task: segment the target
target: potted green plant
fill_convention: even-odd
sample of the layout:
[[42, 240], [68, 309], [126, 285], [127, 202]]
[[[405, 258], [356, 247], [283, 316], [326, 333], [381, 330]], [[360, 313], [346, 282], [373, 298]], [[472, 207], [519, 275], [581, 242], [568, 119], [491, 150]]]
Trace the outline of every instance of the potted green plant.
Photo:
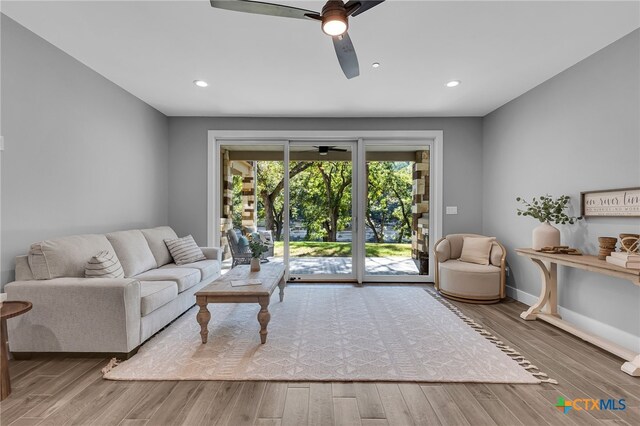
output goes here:
[[268, 251], [268, 247], [263, 243], [259, 237], [251, 236], [249, 243], [249, 247], [252, 256], [250, 266], [251, 271], [260, 271], [260, 258], [262, 254]]
[[561, 224], [574, 224], [582, 217], [574, 217], [567, 215], [566, 210], [570, 201], [570, 197], [566, 195], [562, 195], [555, 199], [551, 195], [547, 194], [536, 198], [535, 196], [530, 203], [521, 197], [516, 197], [516, 201], [520, 202], [524, 205], [524, 209], [517, 209], [517, 216], [528, 216], [538, 220], [542, 223], [532, 231], [532, 243], [533, 249], [537, 250], [547, 246], [559, 246], [561, 240], [560, 235], [560, 231], [550, 223]]

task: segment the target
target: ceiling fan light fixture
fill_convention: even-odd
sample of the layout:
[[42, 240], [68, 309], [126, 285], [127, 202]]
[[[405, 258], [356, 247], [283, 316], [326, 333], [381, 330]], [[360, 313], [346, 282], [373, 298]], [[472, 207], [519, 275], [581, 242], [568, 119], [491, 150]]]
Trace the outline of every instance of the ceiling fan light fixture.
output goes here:
[[347, 13], [343, 1], [328, 1], [323, 8], [322, 13], [322, 29], [328, 36], [339, 36], [345, 33], [348, 28], [348, 22]]
[[348, 27], [347, 23], [346, 18], [342, 17], [334, 17], [327, 19], [323, 19], [322, 29], [324, 33], [330, 36], [339, 36], [343, 34], [347, 31]]

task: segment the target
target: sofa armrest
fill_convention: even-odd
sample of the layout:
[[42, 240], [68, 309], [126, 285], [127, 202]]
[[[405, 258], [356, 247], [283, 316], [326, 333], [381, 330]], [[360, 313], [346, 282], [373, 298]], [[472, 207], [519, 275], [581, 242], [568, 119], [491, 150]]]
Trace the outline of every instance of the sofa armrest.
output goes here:
[[450, 259], [451, 255], [451, 249], [449, 239], [443, 238], [437, 242], [434, 247], [434, 251], [437, 262], [444, 262]]
[[8, 300], [24, 300], [33, 303], [32, 310], [23, 315], [8, 320], [8, 325], [10, 348], [12, 352], [98, 352], [127, 353], [140, 345], [140, 323], [141, 319], [140, 306], [140, 282], [133, 279], [82, 278], [59, 278], [48, 280], [19, 281], [7, 284], [5, 288]]
[[216, 260], [222, 262], [223, 249], [220, 247], [200, 247], [203, 252], [203, 253], [207, 259]]

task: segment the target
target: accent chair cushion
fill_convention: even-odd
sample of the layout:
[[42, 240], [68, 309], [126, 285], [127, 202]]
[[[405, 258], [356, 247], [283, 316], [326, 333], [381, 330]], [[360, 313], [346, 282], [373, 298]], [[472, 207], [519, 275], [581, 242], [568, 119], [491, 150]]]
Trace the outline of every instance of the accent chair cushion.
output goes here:
[[462, 298], [477, 299], [494, 299], [500, 297], [500, 280], [501, 270], [499, 267], [491, 265], [482, 265], [454, 260], [449, 260], [439, 264], [439, 280], [440, 290], [448, 294]]
[[171, 227], [165, 226], [140, 230], [144, 236], [155, 259], [158, 268], [159, 267], [171, 263], [173, 259], [164, 241], [167, 239], [177, 239], [178, 237], [174, 230]]
[[266, 231], [258, 231], [258, 233], [262, 241], [268, 245], [273, 245], [273, 238], [272, 231], [268, 230], [264, 230]]
[[119, 260], [122, 265], [126, 279], [157, 267], [156, 261], [143, 234], [140, 230], [129, 230], [110, 233], [105, 235], [111, 243]]
[[201, 249], [197, 245], [191, 235], [180, 238], [164, 240], [176, 265], [182, 265], [206, 259]]
[[86, 235], [77, 235], [42, 241], [32, 244], [28, 256], [28, 262], [34, 278], [38, 280], [45, 280], [64, 277], [84, 277], [86, 264], [95, 254], [105, 250], [113, 251], [115, 249], [104, 235], [88, 234]]
[[141, 281], [172, 281], [176, 283], [178, 288], [178, 292], [181, 293], [197, 284], [201, 281], [201, 273], [199, 269], [185, 268], [179, 268], [163, 268], [150, 270], [136, 276], [135, 278]]
[[121, 264], [114, 251], [104, 250], [92, 257], [87, 263], [85, 270], [85, 277], [90, 278], [124, 278], [124, 272]]
[[462, 252], [459, 260], [463, 262], [473, 263], [481, 265], [489, 265], [489, 258], [494, 239], [493, 237], [464, 237], [463, 241]]
[[178, 295], [178, 287], [175, 281], [140, 281], [140, 287], [141, 299], [140, 303], [141, 312], [141, 316], [145, 316], [175, 299]]
[[247, 237], [243, 235], [238, 238], [238, 243], [237, 245], [241, 253], [247, 252], [249, 249], [249, 241]]
[[242, 229], [243, 234], [245, 235], [249, 235], [254, 233], [257, 232], [257, 228], [254, 226], [243, 226]]

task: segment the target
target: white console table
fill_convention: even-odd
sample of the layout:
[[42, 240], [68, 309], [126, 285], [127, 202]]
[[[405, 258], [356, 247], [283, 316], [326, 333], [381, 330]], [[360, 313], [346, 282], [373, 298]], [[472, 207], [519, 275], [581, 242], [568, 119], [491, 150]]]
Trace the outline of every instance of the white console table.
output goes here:
[[526, 311], [519, 316], [523, 319], [528, 320], [540, 319], [595, 345], [627, 361], [622, 365], [621, 370], [632, 376], [640, 376], [640, 355], [608, 340], [579, 329], [561, 318], [557, 311], [557, 265], [561, 265], [594, 272], [627, 280], [640, 287], [640, 270], [627, 269], [613, 265], [594, 256], [588, 255], [579, 256], [571, 255], [542, 253], [531, 249], [516, 249], [517, 254], [529, 258], [540, 268], [542, 280], [541, 293], [538, 300]]

